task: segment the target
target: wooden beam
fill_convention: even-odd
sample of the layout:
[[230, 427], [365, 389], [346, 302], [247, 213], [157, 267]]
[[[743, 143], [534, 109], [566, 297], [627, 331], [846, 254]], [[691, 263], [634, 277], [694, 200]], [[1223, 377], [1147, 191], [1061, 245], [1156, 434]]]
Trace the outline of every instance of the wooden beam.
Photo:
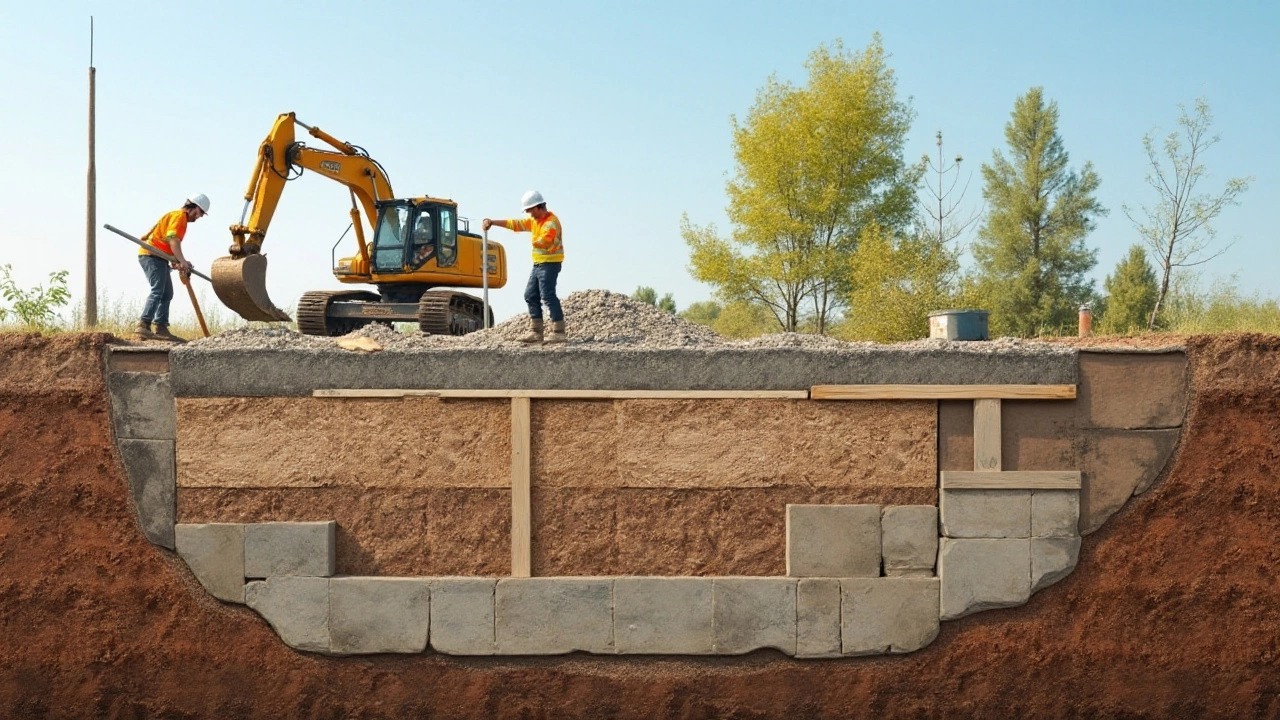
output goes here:
[[1001, 399], [976, 399], [973, 404], [974, 420], [974, 471], [1000, 471], [1002, 457], [1001, 434]]
[[812, 400], [858, 400], [913, 399], [933, 400], [956, 399], [984, 399], [1037, 400], [1060, 399], [1067, 400], [1076, 398], [1076, 385], [930, 385], [873, 384], [869, 385], [819, 385], [811, 387], [810, 396]]
[[1068, 471], [1009, 471], [999, 472], [941, 471], [941, 489], [946, 490], [972, 489], [979, 490], [1057, 490], [1078, 490], [1081, 486], [1081, 473], [1077, 470]]
[[324, 398], [383, 398], [428, 397], [465, 399], [510, 398], [555, 399], [742, 399], [808, 399], [808, 390], [768, 391], [742, 390], [600, 390], [578, 389], [428, 389], [424, 390], [404, 389], [318, 389], [313, 391], [313, 397]]
[[529, 398], [511, 398], [511, 479], [512, 513], [511, 533], [512, 577], [531, 577], [531, 430]]

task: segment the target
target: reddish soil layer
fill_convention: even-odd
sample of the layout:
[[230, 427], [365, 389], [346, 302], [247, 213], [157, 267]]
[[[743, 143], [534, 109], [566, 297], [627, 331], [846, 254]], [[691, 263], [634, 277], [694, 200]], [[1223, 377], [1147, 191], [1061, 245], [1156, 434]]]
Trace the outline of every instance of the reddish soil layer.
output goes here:
[[1019, 609], [988, 612], [946, 624], [933, 646], [904, 657], [799, 662], [768, 651], [741, 658], [557, 658], [457, 659], [435, 656], [330, 659], [297, 653], [284, 646], [256, 613], [211, 600], [176, 557], [147, 543], [135, 524], [111, 442], [98, 356], [106, 337], [81, 335], [46, 339], [0, 334], [0, 706], [14, 717], [629, 717], [848, 717], [858, 715], [917, 717], [1277, 717], [1280, 713], [1280, 545], [1280, 336], [1188, 337], [1197, 393], [1178, 457], [1169, 475], [1083, 542], [1078, 570]]

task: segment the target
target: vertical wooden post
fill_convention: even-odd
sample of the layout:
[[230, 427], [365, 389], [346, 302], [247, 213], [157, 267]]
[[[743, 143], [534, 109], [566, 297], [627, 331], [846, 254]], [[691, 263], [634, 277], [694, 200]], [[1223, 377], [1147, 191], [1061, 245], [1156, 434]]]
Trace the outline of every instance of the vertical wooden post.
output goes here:
[[96, 123], [96, 109], [95, 105], [96, 93], [96, 70], [93, 64], [93, 29], [91, 18], [89, 85], [88, 152], [86, 226], [86, 275], [84, 321], [86, 330], [97, 326], [96, 285], [96, 149], [95, 145]]
[[979, 471], [1001, 471], [1001, 399], [976, 399], [974, 403], [974, 470]]
[[511, 527], [512, 577], [531, 577], [531, 440], [530, 397], [517, 397], [511, 399], [511, 484], [512, 520]]

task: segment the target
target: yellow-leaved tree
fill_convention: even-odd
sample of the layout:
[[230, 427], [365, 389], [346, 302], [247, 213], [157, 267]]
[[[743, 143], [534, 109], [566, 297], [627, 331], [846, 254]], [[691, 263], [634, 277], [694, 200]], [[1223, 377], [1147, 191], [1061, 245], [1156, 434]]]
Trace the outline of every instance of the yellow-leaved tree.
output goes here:
[[893, 235], [874, 222], [864, 230], [857, 251], [850, 260], [851, 285], [848, 313], [832, 334], [848, 340], [870, 340], [880, 342], [896, 342], [928, 337], [928, 312], [950, 307], [958, 299], [959, 251], [948, 246], [946, 241], [926, 232]]
[[697, 226], [684, 216], [680, 232], [690, 249], [690, 270], [695, 279], [711, 284], [722, 301], [766, 306], [782, 330], [794, 332], [803, 325], [823, 334], [845, 305], [850, 291], [850, 262], [863, 229], [875, 221], [891, 233], [907, 227], [913, 219], [916, 184], [923, 168], [904, 163], [903, 146], [914, 112], [896, 96], [896, 81], [878, 35], [859, 53], [847, 52], [840, 41], [819, 47], [807, 58], [808, 84], [799, 88], [770, 76], [744, 121], [732, 120], [736, 175], [727, 183], [728, 217], [733, 226], [729, 238], [721, 237], [714, 225]]

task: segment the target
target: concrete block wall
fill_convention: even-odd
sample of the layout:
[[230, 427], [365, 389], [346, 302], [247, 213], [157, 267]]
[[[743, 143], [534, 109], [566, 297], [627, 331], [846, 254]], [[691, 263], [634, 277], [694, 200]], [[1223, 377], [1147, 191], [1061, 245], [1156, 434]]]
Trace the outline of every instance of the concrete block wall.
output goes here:
[[106, 382], [111, 410], [112, 427], [126, 473], [130, 495], [145, 537], [154, 544], [169, 549], [175, 548], [176, 494], [176, 420], [175, 405], [165, 353], [147, 352], [130, 352], [125, 349], [113, 348], [108, 350]]

